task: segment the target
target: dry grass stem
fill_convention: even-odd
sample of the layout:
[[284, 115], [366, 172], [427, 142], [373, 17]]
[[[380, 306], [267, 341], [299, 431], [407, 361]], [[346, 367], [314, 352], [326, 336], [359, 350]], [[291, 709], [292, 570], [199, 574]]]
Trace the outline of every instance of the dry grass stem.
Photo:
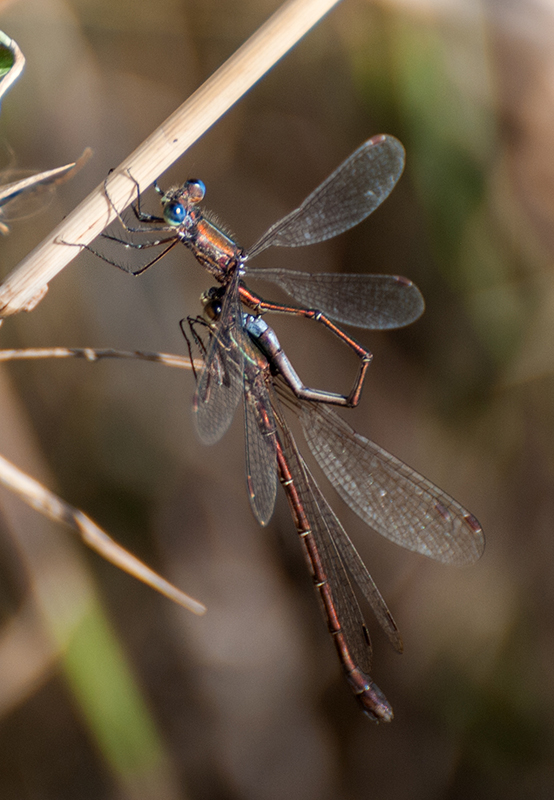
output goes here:
[[[164, 579], [119, 545], [82, 512], [59, 498], [34, 479], [22, 472], [0, 455], [0, 482], [20, 496], [25, 502], [54, 520], [68, 524], [77, 530], [85, 543], [109, 561], [174, 601], [197, 614], [203, 614], [207, 608], [181, 591]], [[192, 369], [190, 358], [170, 354], [141, 351], [124, 351], [112, 349], [74, 348], [31, 348], [19, 350], [0, 350], [0, 361], [77, 357], [92, 362], [107, 358], [144, 360], [182, 369]], [[199, 359], [194, 361], [194, 368], [200, 371], [204, 362]]]
[[[134, 199], [135, 186], [128, 173], [145, 189], [176, 160], [243, 95], [340, 0], [289, 0], [218, 69], [209, 79], [109, 176], [107, 186], [112, 203], [121, 211]], [[102, 183], [9, 275], [0, 287], [0, 316], [4, 317], [25, 310], [31, 310], [43, 297], [48, 284], [79, 252], [79, 248], [68, 246], [62, 242], [89, 244], [114, 218], [114, 212], [107, 200]]]
[[0, 207], [5, 205], [17, 197], [22, 194], [29, 194], [43, 186], [55, 186], [64, 183], [72, 178], [84, 165], [89, 160], [92, 155], [92, 149], [86, 148], [83, 153], [77, 161], [51, 170], [33, 174], [27, 177], [8, 184], [4, 184], [0, 186]]
[[91, 362], [107, 359], [135, 359], [158, 363], [172, 367], [200, 371], [204, 365], [204, 361], [196, 358], [192, 364], [189, 356], [181, 356], [164, 353], [145, 351], [126, 351], [109, 348], [105, 349], [56, 347], [54, 348], [35, 348], [4, 350], [0, 350], [0, 362], [4, 361], [55, 358], [81, 358]]
[[0, 455], [0, 482], [20, 497], [29, 505], [55, 521], [66, 523], [76, 530], [87, 545], [112, 563], [153, 588], [170, 599], [196, 614], [203, 614], [206, 610], [205, 606], [193, 599], [164, 579], [117, 543], [82, 512], [64, 501], [37, 481], [20, 470]]

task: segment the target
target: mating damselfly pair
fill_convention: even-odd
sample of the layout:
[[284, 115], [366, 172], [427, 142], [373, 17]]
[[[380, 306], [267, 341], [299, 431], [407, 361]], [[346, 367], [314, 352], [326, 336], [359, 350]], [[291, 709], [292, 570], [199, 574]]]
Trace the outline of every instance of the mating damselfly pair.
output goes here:
[[[198, 378], [194, 402], [196, 426], [203, 442], [214, 443], [227, 431], [240, 400], [244, 399], [247, 478], [250, 502], [256, 518], [263, 526], [269, 521], [275, 504], [277, 476], [285, 489], [299, 534], [303, 541], [338, 655], [354, 692], [367, 715], [376, 721], [393, 719], [391, 706], [371, 679], [371, 639], [349, 578], [357, 583], [393, 646], [401, 652], [402, 645], [396, 624], [354, 546], [322, 494], [299, 451], [284, 417], [283, 405], [298, 413], [309, 448], [326, 475], [351, 508], [368, 524], [391, 541], [445, 563], [467, 565], [480, 557], [485, 543], [479, 522], [451, 497], [390, 454], [350, 428], [329, 406], [356, 406], [372, 355], [335, 323], [375, 330], [395, 329], [411, 323], [423, 313], [424, 301], [417, 287], [407, 279], [388, 275], [305, 273], [282, 269], [250, 268], [250, 260], [269, 246], [297, 247], [330, 239], [362, 221], [388, 197], [404, 168], [404, 148], [394, 137], [379, 135], [367, 141], [334, 171], [300, 206], [270, 228], [251, 248], [244, 250], [200, 207], [206, 191], [203, 182], [191, 179], [177, 189], [161, 192], [162, 216], [143, 212], [139, 188], [133, 209], [137, 222], [131, 226], [117, 213], [130, 239], [103, 233], [103, 238], [134, 252], [142, 264], [121, 263], [89, 247], [103, 259], [136, 275], [145, 271], [181, 241], [221, 285], [203, 298], [208, 321], [189, 320], [193, 337], [202, 350], [206, 364]], [[356, 353], [360, 360], [359, 372], [349, 394], [339, 394], [305, 387], [262, 314], [269, 311], [297, 315], [319, 321]], [[299, 302], [298, 307], [268, 302], [248, 288], [244, 282], [248, 277], [273, 282]], [[198, 331], [200, 323], [209, 329], [206, 342]]]

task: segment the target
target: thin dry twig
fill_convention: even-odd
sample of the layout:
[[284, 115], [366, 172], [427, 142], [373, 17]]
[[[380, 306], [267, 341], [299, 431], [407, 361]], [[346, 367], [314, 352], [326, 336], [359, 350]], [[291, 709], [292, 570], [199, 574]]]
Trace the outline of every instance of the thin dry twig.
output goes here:
[[[196, 614], [203, 614], [206, 610], [205, 606], [175, 587], [118, 544], [81, 511], [67, 503], [0, 455], [0, 482], [15, 493], [31, 506], [54, 520], [68, 524], [76, 530], [86, 544], [109, 561], [179, 604]], [[0, 361], [76, 357], [92, 362], [107, 358], [139, 359], [185, 369], [192, 369], [192, 362], [188, 357], [145, 351], [122, 351], [113, 349], [71, 348], [58, 347], [0, 351]], [[204, 363], [196, 359], [194, 367], [200, 369]]]
[[135, 183], [129, 179], [129, 172], [144, 190], [194, 143], [340, 0], [289, 0], [218, 69], [203, 85], [109, 176], [106, 187], [101, 184], [9, 275], [0, 287], [0, 317], [33, 309], [46, 292], [48, 283], [80, 252], [78, 248], [64, 245], [63, 242], [89, 244], [114, 218], [114, 212], [106, 197], [106, 188], [115, 206], [121, 211], [132, 201], [135, 193]]
[[57, 186], [71, 179], [86, 163], [92, 155], [92, 149], [87, 147], [77, 161], [71, 163], [54, 169], [32, 174], [26, 177], [7, 184], [0, 185], [0, 207], [5, 206], [21, 194], [28, 194], [42, 186]]
[[189, 357], [149, 351], [126, 351], [109, 348], [105, 349], [56, 347], [54, 348], [34, 348], [7, 350], [0, 350], [0, 362], [4, 361], [55, 358], [81, 358], [93, 362], [104, 359], [134, 359], [160, 363], [172, 367], [200, 371], [204, 365], [204, 361], [196, 358], [192, 363]]
[[29, 505], [52, 519], [69, 525], [77, 531], [84, 542], [107, 560], [153, 588], [162, 594], [196, 614], [204, 614], [206, 607], [175, 587], [118, 544], [86, 515], [78, 509], [67, 503], [0, 455], [0, 482], [15, 493]]
[[[24, 173], [26, 177], [20, 177], [16, 180], [0, 186], [0, 234], [7, 235], [10, 231], [7, 221], [26, 218], [33, 216], [45, 207], [51, 197], [55, 187], [72, 179], [79, 170], [85, 165], [92, 155], [92, 149], [87, 147], [77, 161], [51, 170], [36, 173], [12, 169], [3, 170], [1, 175], [2, 179], [18, 176]], [[22, 202], [24, 202], [24, 209], [22, 214]]]

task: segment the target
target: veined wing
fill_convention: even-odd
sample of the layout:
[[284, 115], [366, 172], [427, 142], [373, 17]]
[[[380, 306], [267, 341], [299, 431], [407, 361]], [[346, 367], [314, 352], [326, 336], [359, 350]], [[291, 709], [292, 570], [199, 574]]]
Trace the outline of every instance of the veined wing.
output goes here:
[[308, 479], [311, 489], [317, 500], [318, 506], [329, 536], [343, 564], [369, 604], [378, 622], [397, 652], [403, 652], [403, 645], [397, 625], [384, 599], [346, 531], [321, 492], [315, 480], [303, 462], [304, 467], [308, 474]]
[[218, 441], [228, 429], [243, 391], [244, 369], [243, 331], [238, 293], [238, 274], [236, 274], [228, 285], [223, 304], [221, 315], [212, 334], [205, 365], [199, 378], [193, 402], [196, 427], [202, 441], [206, 444], [212, 444]]
[[376, 209], [389, 195], [404, 169], [405, 151], [401, 143], [392, 136], [379, 135], [370, 139], [362, 145], [348, 158], [296, 209], [271, 227], [248, 251], [248, 256], [252, 257], [271, 245], [293, 247], [317, 243], [333, 237], [358, 224]]
[[311, 273], [280, 269], [247, 269], [247, 277], [269, 281], [277, 285], [304, 307], [318, 309], [332, 319], [345, 324], [376, 330], [394, 329], [408, 325], [414, 321], [423, 313], [425, 306], [423, 297], [416, 285], [404, 277], [369, 274]]
[[366, 523], [388, 539], [404, 547], [445, 563], [460, 565], [474, 563], [484, 551], [484, 536], [478, 521], [454, 499], [392, 455], [369, 440], [353, 431], [337, 414], [323, 404], [303, 403], [300, 418], [306, 440], [314, 456], [330, 481], [344, 500]]
[[[283, 449], [298, 494], [316, 542], [324, 571], [328, 578], [333, 599], [337, 608], [340, 624], [351, 652], [358, 666], [367, 674], [371, 673], [372, 651], [371, 642], [363, 616], [341, 557], [335, 546], [335, 538], [330, 531], [337, 526], [344, 532], [340, 523], [328, 505], [298, 450], [288, 429], [282, 436]], [[381, 625], [384, 618], [392, 619], [384, 601], [379, 594], [387, 613], [375, 613]]]
[[[246, 470], [250, 504], [254, 514], [259, 523], [264, 526], [268, 523], [272, 515], [275, 503], [277, 488], [277, 469], [275, 440], [276, 434], [276, 424], [265, 380], [264, 360], [256, 352], [254, 347], [250, 341], [245, 341], [244, 384]], [[243, 330], [244, 336], [248, 339], [247, 333]]]

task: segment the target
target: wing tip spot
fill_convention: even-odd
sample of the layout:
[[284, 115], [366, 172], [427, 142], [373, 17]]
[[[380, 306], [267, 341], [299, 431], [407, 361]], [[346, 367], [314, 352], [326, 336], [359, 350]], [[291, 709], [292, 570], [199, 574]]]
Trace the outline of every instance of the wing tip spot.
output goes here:
[[483, 531], [479, 521], [469, 512], [464, 515], [464, 520], [473, 533], [477, 536], [482, 535]]

